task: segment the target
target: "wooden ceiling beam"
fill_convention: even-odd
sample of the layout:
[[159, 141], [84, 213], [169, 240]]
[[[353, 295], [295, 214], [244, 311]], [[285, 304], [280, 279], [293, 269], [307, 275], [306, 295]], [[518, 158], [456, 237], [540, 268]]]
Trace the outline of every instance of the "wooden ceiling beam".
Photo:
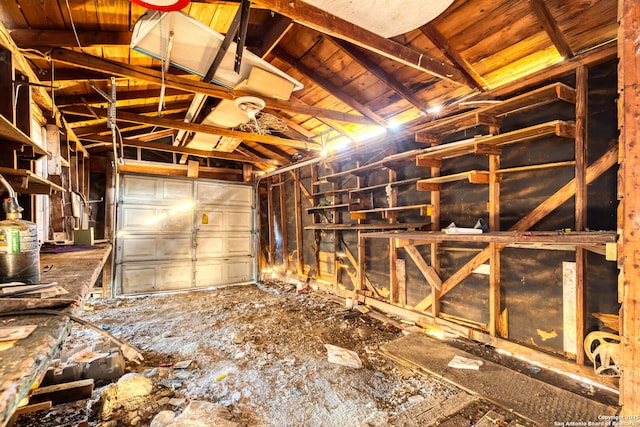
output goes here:
[[[117, 113], [117, 120], [134, 123], [145, 124], [166, 128], [186, 131], [191, 132], [197, 132], [214, 135], [236, 138], [253, 141], [266, 144], [286, 146], [295, 148], [320, 151], [320, 145], [316, 143], [296, 140], [281, 138], [269, 135], [261, 135], [205, 125], [199, 124], [189, 123], [179, 120], [174, 120], [157, 117], [150, 117], [138, 114], [134, 114], [119, 110]], [[98, 108], [93, 110], [99, 117], [107, 117], [107, 110]]]
[[255, 3], [288, 17], [301, 24], [314, 29], [322, 33], [344, 40], [390, 59], [432, 75], [439, 78], [449, 80], [464, 86], [469, 86], [461, 71], [457, 69], [431, 57], [424, 53], [373, 33], [338, 17], [330, 14], [301, 0], [254, 0]]
[[[261, 158], [256, 156], [248, 156], [211, 150], [211, 151], [193, 149], [186, 147], [179, 147], [167, 144], [163, 144], [144, 141], [137, 138], [123, 138], [123, 143], [125, 146], [136, 147], [147, 149], [182, 154], [186, 154], [201, 157], [230, 160], [248, 163], [259, 163], [271, 165], [280, 165], [281, 163], [277, 160], [265, 158]], [[95, 143], [91, 149], [94, 152], [107, 151], [112, 149], [112, 141], [110, 137], [100, 136], [88, 136], [81, 139]]]
[[560, 29], [557, 22], [553, 17], [544, 0], [529, 0], [530, 7], [540, 21], [544, 29], [560, 54], [567, 59], [574, 57], [574, 53], [567, 41], [563, 33]]
[[407, 101], [413, 106], [420, 111], [425, 111], [426, 103], [418, 98], [415, 94], [392, 75], [388, 73], [373, 60], [366, 55], [361, 49], [343, 40], [328, 36], [324, 37], [330, 41], [363, 67], [398, 95]]
[[280, 59], [288, 63], [297, 70], [316, 83], [330, 94], [361, 114], [369, 118], [381, 126], [388, 127], [386, 120], [361, 103], [350, 95], [324, 77], [320, 75], [315, 71], [305, 65], [300, 61], [284, 50], [277, 46], [272, 52]]
[[[107, 60], [90, 55], [66, 49], [53, 48], [50, 52], [51, 59], [56, 62], [102, 72], [112, 75], [121, 76], [157, 84], [162, 84], [162, 78], [161, 73], [147, 68]], [[278, 110], [283, 110], [298, 114], [324, 117], [353, 124], [372, 124], [371, 120], [367, 117], [309, 106], [293, 105], [286, 101], [265, 99], [266, 107]], [[240, 96], [249, 95], [209, 83], [189, 79], [172, 75], [165, 75], [164, 82], [167, 88], [172, 88], [222, 99], [232, 100]]]
[[[68, 68], [55, 68], [53, 74], [53, 80], [56, 82], [64, 82], [73, 81], [81, 83], [92, 81], [110, 81], [111, 75], [104, 73], [81, 68]], [[45, 84], [49, 84], [52, 80], [51, 70], [49, 69], [38, 71], [38, 77], [41, 83]], [[174, 67], [170, 67], [169, 74], [182, 76], [189, 75], [189, 73], [183, 70]], [[149, 69], [160, 72], [160, 67], [149, 67]], [[122, 80], [128, 78], [119, 76], [115, 80]]]
[[471, 86], [481, 91], [488, 90], [489, 86], [485, 80], [459, 52], [450, 45], [448, 41], [437, 29], [433, 24], [428, 23], [419, 28], [420, 30], [452, 63], [460, 69]]
[[289, 155], [285, 155], [270, 148], [250, 141], [246, 141], [241, 144], [246, 148], [242, 148], [240, 145], [236, 150], [246, 155], [256, 155], [254, 153], [265, 156], [265, 157], [277, 160], [282, 164], [286, 164], [291, 162], [291, 159]]
[[[74, 32], [69, 30], [20, 29], [15, 29], [10, 31], [11, 36], [19, 48], [50, 47], [77, 47], [78, 45]], [[132, 33], [127, 31], [77, 31], [78, 38], [83, 47], [124, 46], [130, 45]]]
[[[60, 96], [56, 96], [55, 101], [59, 107], [79, 105], [90, 105], [94, 106], [103, 105], [108, 105], [108, 101], [98, 93], [91, 94]], [[141, 90], [125, 91], [118, 91], [116, 94], [116, 104], [138, 99], [142, 100], [158, 102], [160, 98], [160, 88], [156, 89]], [[191, 95], [181, 90], [167, 88], [165, 91], [165, 97], [187, 95]]]

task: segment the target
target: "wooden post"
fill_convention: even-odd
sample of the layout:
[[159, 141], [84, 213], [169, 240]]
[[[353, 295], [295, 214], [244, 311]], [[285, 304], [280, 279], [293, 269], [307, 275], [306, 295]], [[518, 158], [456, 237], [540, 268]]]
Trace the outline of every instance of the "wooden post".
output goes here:
[[[432, 231], [440, 231], [440, 191], [430, 191], [430, 204], [432, 205], [431, 226]], [[432, 267], [439, 276], [440, 274], [440, 261], [438, 253], [439, 244], [434, 242], [430, 246], [430, 261]], [[440, 294], [438, 289], [432, 287], [431, 312], [434, 319], [438, 318], [440, 311]], [[439, 166], [430, 168], [431, 177], [438, 177], [441, 173], [441, 168]]]
[[637, 231], [640, 214], [640, 196], [637, 189], [640, 188], [640, 152], [637, 146], [640, 140], [640, 122], [638, 116], [640, 109], [640, 53], [637, 46], [640, 29], [640, 0], [620, 0], [618, 10], [620, 21], [618, 40], [618, 50], [620, 58], [618, 84], [619, 104], [620, 151], [624, 166], [620, 177], [621, 181], [622, 211], [620, 228], [622, 228], [622, 245], [618, 260], [622, 268], [623, 286], [621, 298], [622, 302], [622, 331], [620, 401], [622, 407], [621, 414], [633, 416], [640, 414], [640, 369], [637, 368], [640, 362], [640, 235]]
[[286, 217], [287, 219], [286, 210], [285, 180], [285, 174], [279, 174], [279, 196], [280, 214], [281, 228], [282, 248], [283, 260], [282, 260], [285, 271], [289, 271], [288, 256], [288, 245], [287, 230]]
[[[320, 271], [320, 243], [321, 235], [320, 230], [314, 230], [314, 260], [315, 278], [319, 280], [321, 276]], [[312, 183], [311, 187], [312, 195], [318, 192], [318, 185], [314, 183], [318, 182], [318, 173], [317, 164], [309, 166], [311, 167], [311, 179]], [[313, 207], [317, 206], [316, 196], [314, 195], [311, 201]], [[316, 223], [317, 218], [317, 214], [313, 212], [314, 223]]]
[[273, 268], [275, 263], [275, 241], [274, 224], [275, 220], [273, 204], [273, 196], [272, 177], [269, 177], [267, 183], [268, 214], [269, 238], [269, 247], [268, 262], [270, 267]]
[[[491, 336], [496, 336], [500, 329], [501, 297], [501, 291], [500, 250], [497, 244], [491, 242], [490, 247], [490, 264], [489, 287], [489, 332]], [[495, 232], [500, 231], [500, 181], [497, 172], [500, 168], [500, 155], [489, 155], [488, 159], [489, 163], [489, 228], [490, 232]], [[491, 127], [490, 132], [494, 134], [500, 133], [498, 127]]]
[[357, 249], [358, 261], [358, 285], [357, 283], [358, 290], [362, 290], [366, 289], [366, 276], [365, 278], [366, 270], [366, 258], [365, 260], [366, 253], [366, 249], [365, 244], [366, 240], [364, 236], [358, 230], [358, 245]]
[[302, 216], [301, 200], [300, 175], [299, 169], [296, 169], [294, 173], [294, 200], [295, 210], [296, 232], [296, 243], [297, 257], [296, 261], [297, 267], [297, 273], [300, 277], [304, 274], [303, 261], [303, 239]]
[[[587, 158], [588, 79], [588, 69], [582, 64], [576, 70], [576, 104], [575, 165], [576, 192], [575, 197], [575, 231], [583, 231], [587, 225], [587, 185], [586, 180]], [[584, 364], [585, 358], [582, 343], [584, 341], [586, 269], [586, 250], [582, 248], [576, 248], [576, 299], [575, 303], [576, 317], [576, 340], [578, 344], [576, 358], [577, 364]]]
[[[398, 258], [397, 255], [397, 250], [394, 239], [388, 239], [389, 251], [389, 268], [390, 304], [397, 304], [399, 301], [399, 294], [397, 270], [396, 271]], [[391, 208], [397, 206], [397, 187], [387, 187], [388, 207]], [[397, 174], [395, 170], [388, 169], [388, 182], [392, 182], [396, 181]], [[397, 221], [394, 215], [390, 215], [388, 218], [389, 223], [394, 223]]]

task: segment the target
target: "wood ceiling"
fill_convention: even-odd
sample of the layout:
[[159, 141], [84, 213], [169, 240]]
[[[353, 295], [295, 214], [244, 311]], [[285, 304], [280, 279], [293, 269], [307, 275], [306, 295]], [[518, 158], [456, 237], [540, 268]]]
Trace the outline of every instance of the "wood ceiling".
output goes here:
[[[183, 120], [196, 93], [219, 99], [235, 99], [239, 94], [173, 68], [163, 77], [160, 61], [130, 49], [131, 29], [146, 9], [124, 0], [5, 0], [0, 7], [0, 19], [28, 60], [42, 84], [54, 86], [53, 100], [90, 153], [110, 150], [111, 132], [106, 126], [106, 103], [94, 87], [107, 91], [111, 75], [116, 77], [118, 124], [127, 145], [255, 164], [263, 170], [292, 162], [295, 158], [316, 156], [324, 144], [337, 146], [379, 135], [374, 141], [381, 142], [387, 132], [406, 134], [418, 132], [421, 124], [458, 109], [457, 101], [490, 99], [527, 84], [527, 77], [544, 75], [545, 70], [571, 70], [571, 64], [589, 57], [596, 61], [616, 57], [616, 0], [457, 0], [438, 18], [409, 33], [386, 39], [297, 0], [254, 0], [251, 8], [245, 47], [304, 84], [288, 101], [266, 99], [266, 111], [288, 124], [287, 132], [257, 135], [210, 127]], [[194, 0], [182, 11], [222, 34], [227, 32], [239, 7], [240, 1]], [[194, 131], [242, 138], [242, 143], [231, 153], [188, 149], [185, 136]], [[157, 113], [162, 83], [166, 86], [165, 106], [159, 118]], [[174, 146], [166, 145], [168, 135], [173, 136]]]

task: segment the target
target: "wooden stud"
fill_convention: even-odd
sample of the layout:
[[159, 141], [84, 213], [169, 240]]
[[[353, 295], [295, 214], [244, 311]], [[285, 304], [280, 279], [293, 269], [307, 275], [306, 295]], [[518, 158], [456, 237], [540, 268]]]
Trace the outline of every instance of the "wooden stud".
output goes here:
[[622, 301], [621, 357], [620, 402], [622, 406], [621, 414], [633, 416], [640, 414], [640, 370], [636, 368], [640, 363], [640, 281], [640, 236], [635, 225], [640, 214], [640, 199], [638, 192], [640, 185], [640, 159], [637, 145], [640, 140], [640, 122], [637, 115], [640, 110], [640, 54], [638, 50], [638, 35], [640, 31], [640, 0], [620, 0], [618, 15], [620, 19], [618, 34], [618, 48], [620, 59], [618, 66], [619, 75], [618, 86], [620, 113], [618, 117], [620, 133], [619, 139], [624, 167], [622, 193], [622, 220], [624, 227], [619, 224], [623, 245], [618, 255], [623, 271], [623, 288], [620, 297]]
[[283, 260], [282, 260], [285, 271], [289, 271], [289, 265], [288, 238], [286, 218], [287, 218], [286, 211], [286, 202], [285, 185], [284, 174], [279, 174], [278, 177], [280, 186], [279, 189], [280, 221], [281, 223], [281, 234], [282, 248]]
[[[489, 287], [489, 332], [491, 336], [497, 336], [499, 329], [501, 306], [501, 275], [500, 250], [497, 244], [493, 243], [490, 246], [490, 264]], [[496, 232], [500, 231], [500, 181], [501, 175], [497, 172], [500, 167], [500, 155], [490, 155], [488, 160], [489, 164], [489, 228], [491, 232]], [[490, 133], [495, 134], [499, 133], [498, 127], [490, 127]]]
[[267, 183], [267, 193], [268, 215], [269, 237], [269, 244], [268, 263], [271, 268], [275, 267], [275, 232], [274, 228], [275, 222], [274, 208], [273, 191], [273, 177], [269, 177]]
[[[575, 138], [575, 178], [576, 182], [575, 203], [575, 225], [576, 231], [583, 231], [587, 225], [587, 185], [586, 181], [588, 128], [588, 70], [584, 65], [576, 68], [576, 115]], [[585, 298], [587, 258], [585, 249], [578, 247], [576, 251], [576, 298], [575, 303], [576, 339], [578, 344], [576, 358], [576, 363], [585, 364], [585, 354], [582, 348], [585, 332]]]
[[406, 306], [407, 301], [406, 300], [407, 295], [406, 290], [406, 267], [404, 259], [397, 259], [395, 269], [396, 269], [397, 287], [397, 304], [403, 307]]
[[189, 160], [187, 164], [187, 177], [190, 178], [197, 179], [199, 174], [199, 169], [200, 163], [197, 161], [193, 160]]
[[[321, 234], [320, 230], [314, 230], [314, 262], [315, 278], [319, 280], [321, 276], [320, 271], [320, 246]], [[311, 177], [312, 187], [311, 194], [316, 194], [319, 186], [318, 181], [318, 166], [319, 165], [315, 164], [311, 166]], [[312, 207], [317, 206], [316, 197], [312, 197], [311, 201]], [[312, 222], [316, 223], [317, 219], [317, 214], [313, 214], [314, 221]]]
[[297, 257], [296, 261], [297, 267], [297, 272], [299, 276], [304, 275], [303, 260], [303, 238], [302, 219], [301, 196], [300, 170], [296, 169], [294, 172], [294, 197], [295, 213], [296, 235], [296, 247]]

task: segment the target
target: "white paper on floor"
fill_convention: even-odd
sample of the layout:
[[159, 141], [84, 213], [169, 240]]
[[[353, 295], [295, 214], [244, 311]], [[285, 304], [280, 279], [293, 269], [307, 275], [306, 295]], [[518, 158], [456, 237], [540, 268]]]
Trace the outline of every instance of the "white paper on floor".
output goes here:
[[479, 370], [480, 366], [484, 363], [480, 360], [476, 360], [456, 355], [452, 359], [448, 364], [448, 366], [454, 368], [458, 369], [462, 369]]
[[336, 346], [328, 344], [324, 344], [328, 352], [328, 360], [330, 363], [334, 363], [358, 369], [358, 368], [362, 368], [362, 363], [358, 355], [353, 351], [349, 350]]

